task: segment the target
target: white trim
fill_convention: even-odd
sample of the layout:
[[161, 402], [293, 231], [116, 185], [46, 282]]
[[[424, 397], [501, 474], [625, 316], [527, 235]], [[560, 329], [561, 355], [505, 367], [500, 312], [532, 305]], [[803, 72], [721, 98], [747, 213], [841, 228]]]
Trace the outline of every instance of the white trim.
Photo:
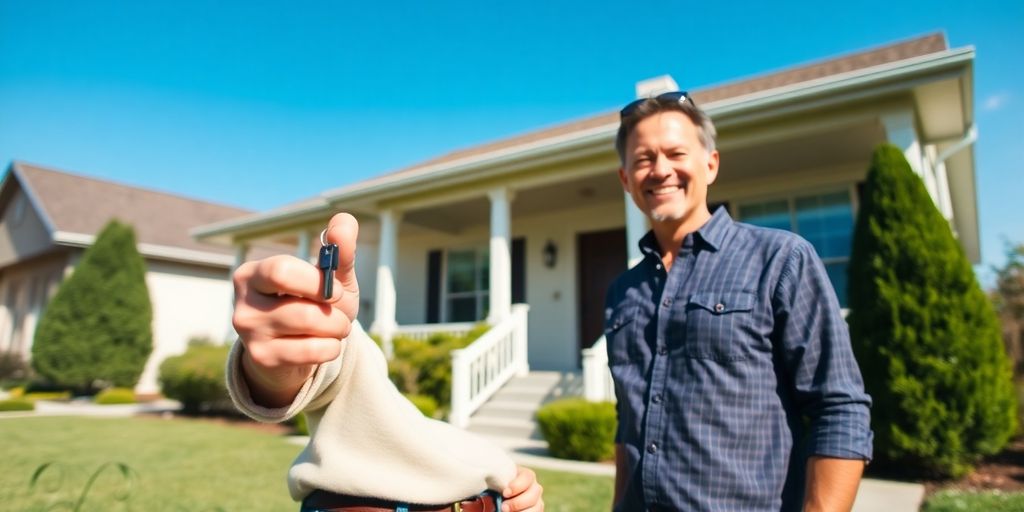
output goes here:
[[[221, 254], [146, 243], [138, 243], [137, 248], [142, 256], [159, 259], [191, 263], [221, 266], [229, 269], [234, 262], [234, 255]], [[54, 231], [53, 236], [54, 244], [76, 247], [87, 248], [94, 244], [97, 236], [63, 231]]]

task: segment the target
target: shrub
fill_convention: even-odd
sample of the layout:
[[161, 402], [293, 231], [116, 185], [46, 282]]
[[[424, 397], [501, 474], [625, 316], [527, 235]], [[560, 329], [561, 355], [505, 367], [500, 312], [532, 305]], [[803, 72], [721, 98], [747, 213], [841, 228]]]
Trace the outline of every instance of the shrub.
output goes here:
[[50, 401], [66, 401], [72, 399], [72, 393], [69, 391], [30, 391], [22, 394], [22, 398], [32, 401], [37, 401], [41, 400]]
[[134, 390], [127, 388], [108, 388], [97, 394], [94, 398], [94, 403], [101, 405], [132, 404], [137, 402], [135, 395]]
[[576, 460], [591, 461], [607, 460], [614, 457], [614, 438], [617, 420], [614, 403], [606, 402], [590, 402], [577, 398], [572, 398], [552, 402], [542, 407], [537, 413], [537, 419], [542, 435], [547, 442], [549, 452], [556, 457]]
[[132, 386], [137, 382], [152, 348], [152, 310], [145, 279], [145, 263], [137, 251], [135, 236], [131, 227], [113, 220], [107, 224], [84, 254], [72, 275], [63, 282], [39, 322], [32, 349], [32, 363], [37, 372], [47, 380], [87, 393], [105, 384], [125, 387]]
[[898, 148], [884, 144], [875, 151], [862, 198], [855, 231], [849, 270], [850, 328], [855, 354], [860, 363], [868, 393], [873, 397], [872, 417], [877, 458], [936, 474], [956, 476], [963, 475], [980, 456], [999, 452], [1015, 429], [1016, 407], [1010, 367], [1001, 340], [999, 325], [989, 301], [977, 283], [970, 264], [932, 200]]
[[26, 381], [32, 377], [31, 371], [31, 367], [22, 355], [13, 351], [2, 351], [0, 354], [0, 383], [9, 383], [14, 382], [21, 383]]
[[403, 395], [425, 416], [433, 419], [438, 409], [437, 403], [431, 396], [407, 394]]
[[288, 422], [293, 428], [295, 435], [309, 436], [308, 422], [305, 413], [299, 413]]
[[466, 347], [489, 329], [486, 323], [475, 327], [464, 336], [455, 336], [448, 334], [436, 334], [424, 341], [398, 336], [393, 339], [394, 354], [389, 364], [389, 376], [401, 392], [407, 394], [428, 396], [443, 407], [451, 402], [451, 352]]
[[181, 355], [168, 358], [160, 365], [160, 378], [163, 394], [181, 402], [185, 413], [193, 414], [223, 407], [230, 400], [227, 392], [225, 378], [225, 367], [230, 346], [192, 345]]
[[35, 405], [33, 401], [23, 398], [11, 398], [13, 399], [0, 400], [0, 412], [21, 411], [32, 411], [35, 409]]

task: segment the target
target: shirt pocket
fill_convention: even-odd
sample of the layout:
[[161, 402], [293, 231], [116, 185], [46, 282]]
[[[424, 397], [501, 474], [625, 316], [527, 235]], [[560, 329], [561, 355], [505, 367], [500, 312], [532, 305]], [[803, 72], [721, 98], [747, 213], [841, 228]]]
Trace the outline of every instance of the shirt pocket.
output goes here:
[[636, 357], [635, 350], [635, 330], [636, 304], [615, 308], [605, 321], [604, 334], [608, 348], [609, 364], [613, 366], [628, 363]]
[[748, 357], [748, 347], [744, 340], [745, 333], [751, 332], [755, 296], [752, 292], [737, 291], [735, 292], [702, 292], [691, 295], [686, 305], [686, 339], [683, 354], [688, 357], [726, 362], [743, 360]]

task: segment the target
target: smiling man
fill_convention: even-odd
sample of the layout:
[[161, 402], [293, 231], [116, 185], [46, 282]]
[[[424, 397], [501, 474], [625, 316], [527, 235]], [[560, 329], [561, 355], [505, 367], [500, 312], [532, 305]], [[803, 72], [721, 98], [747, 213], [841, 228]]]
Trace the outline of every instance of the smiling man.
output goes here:
[[850, 510], [870, 450], [869, 405], [835, 293], [811, 244], [794, 234], [734, 222], [724, 208], [709, 212], [706, 193], [720, 171], [714, 125], [684, 92], [676, 92], [636, 101], [623, 108], [616, 144], [623, 188], [650, 221], [652, 229], [639, 243], [645, 259], [618, 278], [607, 295], [606, 324], [610, 367], [615, 381], [619, 422], [616, 438], [615, 511], [654, 510], [713, 511]]

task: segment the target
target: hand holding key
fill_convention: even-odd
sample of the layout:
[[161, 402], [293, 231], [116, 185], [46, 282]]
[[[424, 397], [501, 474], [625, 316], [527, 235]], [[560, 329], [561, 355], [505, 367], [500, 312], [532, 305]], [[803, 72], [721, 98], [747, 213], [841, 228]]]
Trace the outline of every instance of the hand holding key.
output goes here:
[[292, 256], [276, 256], [243, 264], [235, 272], [233, 278], [235, 290], [235, 311], [232, 319], [234, 327], [245, 347], [242, 359], [243, 372], [253, 398], [260, 404], [269, 407], [278, 407], [289, 404], [317, 365], [337, 358], [341, 350], [341, 340], [347, 337], [358, 312], [359, 291], [354, 268], [355, 247], [359, 225], [351, 215], [342, 213], [334, 216], [322, 236], [323, 248], [316, 266]]

